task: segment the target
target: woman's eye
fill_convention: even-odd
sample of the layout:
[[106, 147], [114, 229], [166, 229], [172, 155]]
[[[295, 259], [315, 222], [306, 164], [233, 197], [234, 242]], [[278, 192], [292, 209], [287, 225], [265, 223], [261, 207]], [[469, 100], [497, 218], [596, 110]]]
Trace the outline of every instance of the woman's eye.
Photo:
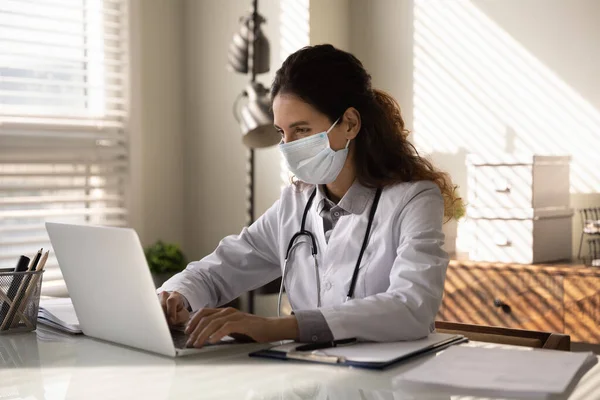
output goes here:
[[311, 130], [308, 128], [297, 128], [296, 131], [297, 134], [306, 134]]

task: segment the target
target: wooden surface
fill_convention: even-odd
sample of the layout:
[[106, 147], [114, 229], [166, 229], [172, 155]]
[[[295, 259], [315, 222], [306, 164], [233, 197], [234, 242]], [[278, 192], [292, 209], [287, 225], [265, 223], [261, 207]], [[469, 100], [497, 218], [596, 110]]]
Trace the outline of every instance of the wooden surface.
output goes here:
[[566, 351], [570, 351], [570, 339], [568, 335], [557, 333], [553, 333], [530, 330], [514, 329], [510, 328], [485, 326], [443, 321], [435, 321], [436, 331], [441, 333], [460, 334], [474, 341], [521, 346], [559, 350]]
[[573, 342], [600, 343], [600, 269], [576, 264], [546, 264], [534, 265], [487, 263], [451, 260], [447, 273], [444, 298], [438, 316], [438, 320], [561, 333], [569, 334]]

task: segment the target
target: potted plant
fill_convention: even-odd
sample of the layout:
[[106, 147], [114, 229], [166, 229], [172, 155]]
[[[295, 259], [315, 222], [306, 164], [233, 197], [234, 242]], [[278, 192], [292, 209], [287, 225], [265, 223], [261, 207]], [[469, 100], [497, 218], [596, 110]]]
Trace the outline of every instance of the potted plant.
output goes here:
[[454, 213], [451, 219], [443, 223], [442, 230], [445, 236], [444, 244], [443, 248], [448, 254], [452, 256], [456, 253], [456, 242], [458, 227], [458, 221], [465, 216], [465, 206], [463, 200], [459, 197], [454, 205]]
[[160, 287], [165, 281], [175, 274], [183, 270], [187, 264], [186, 258], [179, 246], [177, 244], [165, 243], [160, 240], [145, 249], [145, 255], [156, 287]]

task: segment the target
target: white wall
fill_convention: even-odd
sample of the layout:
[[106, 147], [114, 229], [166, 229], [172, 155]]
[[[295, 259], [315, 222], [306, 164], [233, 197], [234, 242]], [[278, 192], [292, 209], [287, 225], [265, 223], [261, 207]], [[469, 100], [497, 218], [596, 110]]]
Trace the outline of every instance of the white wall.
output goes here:
[[374, 87], [388, 92], [396, 98], [401, 106], [407, 128], [412, 129], [412, 74], [413, 70], [412, 59], [412, 2], [407, 0], [350, 0], [350, 51], [360, 59], [367, 70], [372, 76], [372, 82]]
[[183, 127], [183, 28], [183, 2], [179, 0], [133, 0], [132, 5], [132, 80], [131, 85], [132, 107], [132, 136], [130, 145], [132, 161], [131, 224], [138, 232], [144, 245], [148, 245], [159, 239], [180, 244], [184, 243], [184, 212]]
[[[351, 0], [351, 50], [361, 59], [372, 74], [375, 85], [391, 92], [403, 107], [408, 127], [413, 130], [415, 144], [439, 165], [450, 172], [461, 187], [461, 192], [466, 193], [466, 176], [464, 158], [467, 153], [497, 154], [504, 151], [549, 154], [571, 154], [573, 158], [571, 169], [571, 206], [577, 208], [600, 203], [600, 158], [594, 150], [600, 148], [600, 25], [600, 2], [593, 0], [505, 0], [501, 1], [437, 0], [381, 0], [373, 1]], [[577, 251], [580, 228], [579, 218], [577, 214], [573, 220], [573, 252]]]
[[[247, 1], [232, 0], [210, 1], [184, 0], [184, 91], [185, 129], [183, 158], [185, 162], [184, 172], [185, 248], [190, 259], [199, 259], [212, 251], [223, 237], [232, 234], [237, 234], [246, 223], [246, 149], [243, 145], [239, 127], [233, 116], [232, 109], [236, 96], [242, 92], [251, 77], [226, 70], [227, 52], [234, 33], [238, 30], [238, 18], [248, 11], [251, 3]], [[257, 150], [255, 204], [255, 214], [259, 217], [280, 195], [280, 158], [277, 147]], [[263, 28], [270, 42], [272, 71], [267, 74], [259, 75], [258, 80], [269, 86], [275, 70], [279, 65], [279, 0], [261, 0], [258, 11], [267, 18], [267, 24]]]
[[310, 45], [324, 44], [326, 43], [331, 44], [340, 49], [348, 52], [350, 48], [350, 0], [311, 0], [309, 5], [310, 23]]

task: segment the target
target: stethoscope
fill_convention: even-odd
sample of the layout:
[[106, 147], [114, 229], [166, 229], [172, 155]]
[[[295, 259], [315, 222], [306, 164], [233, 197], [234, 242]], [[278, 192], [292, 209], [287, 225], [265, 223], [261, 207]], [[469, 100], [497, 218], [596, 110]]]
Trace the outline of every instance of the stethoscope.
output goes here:
[[[318, 253], [316, 240], [314, 234], [305, 228], [307, 216], [315, 197], [317, 189], [315, 188], [311, 194], [305, 207], [302, 218], [300, 230], [293, 235], [289, 242], [286, 252], [282, 277], [278, 299], [278, 308], [277, 306], [278, 317], [280, 314], [281, 302], [287, 270], [287, 266], [291, 255], [295, 248], [306, 241], [297, 241], [302, 237], [307, 237], [311, 246], [311, 251], [314, 263], [317, 286], [317, 307], [321, 307], [320, 288], [320, 276], [319, 276], [317, 255]], [[358, 276], [360, 264], [367, 246], [370, 233], [376, 210], [382, 193], [382, 189], [377, 189], [370, 211], [366, 230], [361, 248], [353, 273], [349, 289], [346, 297], [346, 301], [350, 300], [353, 296]]]

